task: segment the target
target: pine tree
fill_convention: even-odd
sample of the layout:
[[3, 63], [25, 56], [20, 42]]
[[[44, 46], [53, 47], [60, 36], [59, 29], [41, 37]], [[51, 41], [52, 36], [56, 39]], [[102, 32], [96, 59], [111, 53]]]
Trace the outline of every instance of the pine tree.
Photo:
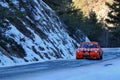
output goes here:
[[105, 4], [110, 8], [110, 12], [108, 14], [108, 19], [106, 19], [106, 21], [108, 24], [112, 24], [116, 27], [120, 26], [120, 0], [114, 0], [113, 4], [112, 5], [108, 3]]
[[113, 4], [106, 3], [106, 5], [110, 8], [110, 12], [108, 14], [108, 19], [107, 17], [106, 21], [108, 24], [112, 24], [113, 26], [114, 27], [108, 29], [112, 32], [109, 33], [111, 34], [110, 39], [110, 44], [109, 42], [110, 45], [108, 46], [112, 47], [116, 47], [120, 46], [120, 0], [114, 0]]
[[98, 41], [99, 43], [99, 38], [100, 38], [103, 32], [102, 26], [104, 26], [102, 24], [98, 22], [96, 13], [93, 11], [91, 11], [89, 15], [89, 18], [86, 18], [85, 22], [82, 27], [81, 30], [83, 30], [83, 32], [85, 32], [91, 41]]

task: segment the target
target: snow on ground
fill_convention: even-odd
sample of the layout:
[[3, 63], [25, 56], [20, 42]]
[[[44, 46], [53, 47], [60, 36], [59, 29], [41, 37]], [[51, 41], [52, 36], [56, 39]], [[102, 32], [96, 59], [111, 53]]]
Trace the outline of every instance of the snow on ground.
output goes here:
[[103, 48], [101, 49], [105, 52], [120, 52], [120, 48]]
[[0, 0], [0, 5], [4, 7], [9, 8], [9, 7], [8, 3], [4, 2], [1, 2]]
[[7, 66], [9, 65], [12, 64], [10, 65], [14, 64], [12, 60], [7, 57], [8, 56], [3, 55], [3, 54], [0, 50], [0, 64], [1, 62], [0, 66], [2, 66], [7, 63], [6, 67]]
[[90, 41], [87, 36], [85, 39], [86, 42], [90, 42]]

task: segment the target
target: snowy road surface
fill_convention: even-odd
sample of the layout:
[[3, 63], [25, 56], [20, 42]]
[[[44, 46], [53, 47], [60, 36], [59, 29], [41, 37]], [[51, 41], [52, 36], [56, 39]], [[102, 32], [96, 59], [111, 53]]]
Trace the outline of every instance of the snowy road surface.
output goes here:
[[100, 80], [120, 80], [119, 78], [120, 74], [120, 52], [109, 52], [109, 51], [104, 53], [104, 59], [102, 60], [85, 60], [87, 59], [79, 60], [69, 60], [51, 61], [43, 62], [32, 64], [30, 64], [22, 66], [23, 65], [19, 66], [9, 67], [0, 68], [0, 80]]

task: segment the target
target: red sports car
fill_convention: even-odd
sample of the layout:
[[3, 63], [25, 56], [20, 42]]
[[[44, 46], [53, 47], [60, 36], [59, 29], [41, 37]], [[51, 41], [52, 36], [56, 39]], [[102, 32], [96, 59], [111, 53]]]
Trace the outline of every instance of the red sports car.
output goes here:
[[96, 42], [85, 42], [81, 43], [81, 44], [78, 48], [76, 52], [76, 59], [88, 58], [93, 59], [102, 59], [103, 57], [103, 53], [102, 49], [101, 49], [99, 44]]

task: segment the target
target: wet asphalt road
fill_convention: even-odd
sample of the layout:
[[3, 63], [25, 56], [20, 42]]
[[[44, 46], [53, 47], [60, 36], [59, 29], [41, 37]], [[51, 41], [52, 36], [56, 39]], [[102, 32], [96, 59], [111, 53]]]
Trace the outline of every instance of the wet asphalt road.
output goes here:
[[0, 68], [0, 80], [12, 80], [12, 79], [17, 77], [17, 78], [25, 76], [29, 76], [28, 77], [31, 75], [38, 73], [42, 73], [46, 72], [51, 71], [69, 68], [74, 68], [84, 66], [88, 66], [92, 64], [100, 63], [108, 60], [115, 59], [120, 57], [120, 53], [118, 52], [106, 52], [105, 54], [104, 52], [103, 60], [96, 60], [84, 59], [78, 60], [74, 59], [70, 60], [59, 60], [49, 61], [37, 63], [25, 65], [17, 66], [8, 67]]

